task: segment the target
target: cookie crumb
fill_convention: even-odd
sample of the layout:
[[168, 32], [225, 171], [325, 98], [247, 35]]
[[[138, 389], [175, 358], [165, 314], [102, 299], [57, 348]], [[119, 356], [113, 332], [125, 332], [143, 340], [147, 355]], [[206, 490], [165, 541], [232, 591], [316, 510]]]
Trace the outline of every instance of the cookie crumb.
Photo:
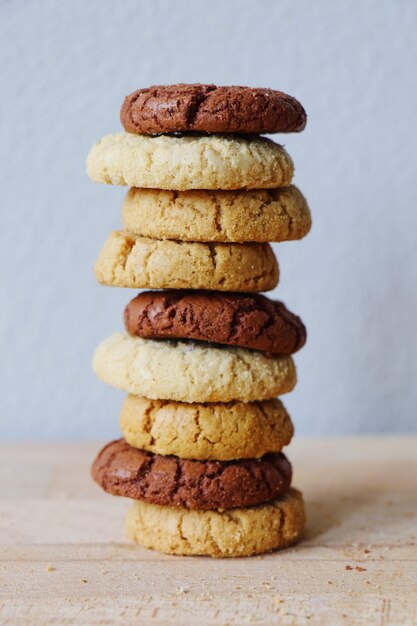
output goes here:
[[52, 564], [48, 564], [45, 569], [49, 572], [56, 571], [56, 569]]

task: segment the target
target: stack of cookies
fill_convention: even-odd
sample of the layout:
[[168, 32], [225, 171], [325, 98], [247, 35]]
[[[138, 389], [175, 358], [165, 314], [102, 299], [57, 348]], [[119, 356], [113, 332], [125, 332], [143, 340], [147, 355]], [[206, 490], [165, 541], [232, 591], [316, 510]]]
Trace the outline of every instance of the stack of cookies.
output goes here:
[[93, 147], [88, 158], [88, 175], [96, 182], [130, 186], [122, 208], [123, 230], [110, 233], [94, 268], [98, 282], [110, 286], [145, 289], [128, 304], [124, 313], [125, 332], [113, 335], [96, 349], [93, 367], [100, 379], [128, 393], [119, 416], [123, 438], [108, 444], [95, 458], [92, 476], [105, 491], [134, 500], [127, 519], [128, 537], [145, 546], [172, 554], [234, 556], [257, 554], [288, 546], [298, 539], [306, 522], [302, 494], [291, 486], [292, 468], [282, 451], [293, 435], [292, 421], [278, 397], [292, 390], [297, 380], [292, 354], [302, 347], [307, 335], [302, 321], [282, 304], [258, 293], [276, 288], [279, 276], [277, 261], [268, 242], [301, 239], [312, 226], [308, 205], [299, 190], [291, 184], [294, 163], [283, 147], [259, 134], [303, 131], [307, 114], [296, 99], [275, 90], [195, 84], [153, 87], [136, 91], [125, 99], [120, 115], [125, 132], [106, 136]]

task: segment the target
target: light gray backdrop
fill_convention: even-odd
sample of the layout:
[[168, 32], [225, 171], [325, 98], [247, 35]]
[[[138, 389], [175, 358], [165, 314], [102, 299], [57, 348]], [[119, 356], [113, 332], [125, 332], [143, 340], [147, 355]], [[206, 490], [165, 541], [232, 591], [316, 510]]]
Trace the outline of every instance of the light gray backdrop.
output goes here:
[[315, 227], [306, 240], [275, 246], [283, 275], [275, 293], [304, 318], [309, 330], [308, 346], [296, 357], [299, 374], [297, 390], [285, 399], [300, 434], [406, 431], [416, 430], [417, 378], [416, 344], [417, 252], [416, 136], [417, 88], [417, 3], [412, 0], [315, 1], [295, 0], [148, 0], [4, 1], [0, 3], [1, 89], [1, 259], [1, 372], [0, 376], [1, 436], [5, 438], [104, 438], [118, 434], [117, 417], [123, 394], [97, 381], [90, 369], [91, 354], [97, 342], [122, 326], [122, 310], [134, 291], [96, 286], [91, 268], [106, 235], [120, 225], [120, 208], [125, 189], [93, 184], [85, 176], [85, 159], [91, 144], [104, 134], [120, 130], [119, 109], [124, 96], [136, 88], [156, 83], [205, 82], [275, 87], [299, 97], [310, 116], [305, 133], [279, 137], [296, 162], [296, 182], [309, 199]]

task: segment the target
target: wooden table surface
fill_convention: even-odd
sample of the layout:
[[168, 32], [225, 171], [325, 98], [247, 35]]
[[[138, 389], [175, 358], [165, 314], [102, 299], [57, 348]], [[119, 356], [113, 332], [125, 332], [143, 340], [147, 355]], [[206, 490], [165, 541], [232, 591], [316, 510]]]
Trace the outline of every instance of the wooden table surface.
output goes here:
[[1, 444], [0, 449], [0, 595], [0, 624], [32, 625], [55, 624], [148, 624], [160, 626], [261, 624], [346, 626], [351, 624], [367, 626], [413, 626], [417, 624], [417, 436], [399, 438], [296, 439], [287, 450], [296, 470], [294, 483], [304, 491], [307, 503], [308, 527], [304, 541], [297, 546], [268, 556], [231, 560], [189, 557], [169, 557], [126, 543], [123, 532], [124, 516], [130, 502], [103, 494], [89, 477], [89, 466], [99, 444], [83, 443]]

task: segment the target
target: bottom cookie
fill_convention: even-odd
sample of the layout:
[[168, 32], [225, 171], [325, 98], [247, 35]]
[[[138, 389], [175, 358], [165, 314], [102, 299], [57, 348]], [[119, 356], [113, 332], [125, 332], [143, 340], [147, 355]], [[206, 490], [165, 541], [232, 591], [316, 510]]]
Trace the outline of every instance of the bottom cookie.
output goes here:
[[142, 501], [135, 501], [127, 516], [127, 532], [129, 539], [146, 547], [170, 554], [183, 555], [203, 555], [215, 557], [239, 557], [260, 554], [287, 547], [299, 540], [305, 525], [305, 510], [301, 492], [291, 488], [285, 495], [274, 501], [259, 506], [221, 511], [216, 510], [202, 511], [148, 504]]

